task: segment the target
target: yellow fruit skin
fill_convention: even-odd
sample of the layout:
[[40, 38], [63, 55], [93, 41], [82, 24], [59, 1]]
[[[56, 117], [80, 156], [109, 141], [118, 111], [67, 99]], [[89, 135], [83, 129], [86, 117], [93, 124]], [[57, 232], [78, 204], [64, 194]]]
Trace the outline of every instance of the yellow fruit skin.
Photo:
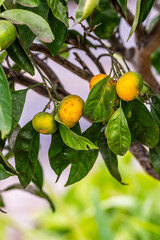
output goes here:
[[99, 75], [95, 75], [91, 80], [89, 85], [90, 89], [91, 90], [94, 85], [98, 83], [98, 82], [108, 76], [105, 74], [97, 74]]
[[0, 23], [0, 51], [1, 51], [8, 48], [15, 40], [16, 39], [17, 33], [15, 26], [10, 22], [5, 20], [1, 20]]
[[54, 120], [54, 116], [52, 114], [44, 112], [40, 112], [38, 113], [33, 117], [32, 121], [32, 125], [34, 129], [38, 132], [42, 133], [43, 134], [53, 134], [58, 129], [58, 125], [56, 121]]
[[58, 114], [59, 118], [64, 124], [70, 128], [71, 128], [76, 125], [77, 121], [78, 122], [82, 115], [84, 104], [84, 103], [83, 99], [76, 95], [68, 95], [68, 96], [64, 98], [61, 102], [58, 110]]
[[143, 86], [143, 81], [141, 77], [138, 73], [134, 72], [129, 72], [124, 74], [120, 77], [116, 85], [116, 90], [117, 94], [122, 100], [126, 101], [130, 101], [136, 98], [138, 98], [137, 97], [141, 91]]

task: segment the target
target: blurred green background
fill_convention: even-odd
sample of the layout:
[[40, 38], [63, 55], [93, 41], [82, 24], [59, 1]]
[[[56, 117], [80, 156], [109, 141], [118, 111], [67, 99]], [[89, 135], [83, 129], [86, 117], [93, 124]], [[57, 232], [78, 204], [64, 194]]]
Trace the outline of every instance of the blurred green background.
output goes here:
[[124, 186], [122, 185], [112, 178], [101, 159], [98, 160], [93, 169], [86, 178], [71, 187], [67, 187], [63, 193], [56, 194], [50, 184], [45, 184], [45, 188], [55, 203], [56, 207], [56, 211], [54, 214], [49, 207], [40, 212], [33, 212], [32, 216], [33, 222], [32, 227], [25, 227], [20, 225], [16, 225], [15, 221], [9, 217], [9, 214], [0, 214], [0, 240], [6, 240], [6, 234], [8, 227], [16, 230], [19, 234], [17, 240], [83, 240], [160, 240], [160, 183], [144, 173], [130, 153], [128, 153], [123, 157], [119, 159], [120, 171], [124, 182], [128, 184]]

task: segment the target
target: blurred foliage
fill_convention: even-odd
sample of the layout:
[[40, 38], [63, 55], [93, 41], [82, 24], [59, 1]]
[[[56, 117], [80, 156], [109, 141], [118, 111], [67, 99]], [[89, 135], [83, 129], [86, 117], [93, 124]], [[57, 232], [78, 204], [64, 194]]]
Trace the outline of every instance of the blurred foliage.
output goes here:
[[77, 184], [66, 188], [66, 190], [62, 195], [54, 193], [51, 185], [46, 186], [50, 195], [56, 204], [56, 211], [54, 214], [49, 208], [42, 212], [36, 213], [36, 217], [34, 214], [34, 226], [29, 230], [24, 230], [21, 226], [17, 226], [13, 221], [8, 220], [7, 215], [0, 215], [0, 239], [6, 240], [5, 237], [5, 232], [8, 226], [16, 228], [23, 236], [22, 240], [73, 240], [127, 240], [160, 240], [160, 228], [159, 224], [160, 214], [160, 206], [159, 202], [160, 196], [160, 183], [147, 175], [137, 166], [137, 162], [133, 159], [130, 153], [128, 153], [123, 157], [119, 158], [119, 163], [124, 182], [128, 184], [128, 185], [123, 186], [113, 179], [109, 173], [105, 174], [107, 170], [104, 164], [97, 162], [94, 169], [89, 176]]

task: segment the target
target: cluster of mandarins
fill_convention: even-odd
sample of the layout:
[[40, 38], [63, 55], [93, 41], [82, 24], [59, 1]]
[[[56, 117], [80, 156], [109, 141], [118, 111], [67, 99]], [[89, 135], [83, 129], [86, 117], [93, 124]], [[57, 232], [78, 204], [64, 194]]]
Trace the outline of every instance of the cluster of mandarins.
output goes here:
[[[83, 113], [84, 102], [82, 98], [76, 95], [69, 95], [63, 99], [60, 103], [58, 107], [56, 115], [57, 115], [60, 122], [61, 122], [70, 128], [71, 128], [77, 124]], [[141, 77], [138, 73], [134, 72], [129, 72], [127, 73], [126, 73], [121, 76], [116, 84], [113, 82], [114, 86], [115, 85], [117, 96], [118, 94], [119, 98], [125, 101], [130, 101], [138, 97], [138, 96], [142, 89], [143, 85], [143, 81]], [[56, 121], [55, 120], [55, 114], [43, 112], [40, 112], [35, 115], [32, 121], [32, 124], [35, 130], [41, 133], [46, 134], [53, 134], [58, 129], [58, 125]], [[93, 86], [106, 77], [108, 76], [104, 74], [98, 74], [91, 79], [90, 84], [90, 90], [91, 90]]]

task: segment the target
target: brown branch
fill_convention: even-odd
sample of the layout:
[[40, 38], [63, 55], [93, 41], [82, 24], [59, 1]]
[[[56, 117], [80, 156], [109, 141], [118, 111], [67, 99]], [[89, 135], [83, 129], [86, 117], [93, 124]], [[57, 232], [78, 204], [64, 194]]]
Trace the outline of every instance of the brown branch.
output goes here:
[[149, 175], [158, 180], [160, 180], [160, 176], [157, 174], [153, 168], [152, 164], [151, 163], [149, 154], [145, 148], [139, 143], [131, 143], [130, 150], [131, 152], [135, 157], [143, 168]]
[[58, 90], [62, 91], [65, 96], [69, 94], [64, 88], [59, 79], [57, 76], [49, 66], [41, 59], [36, 55], [35, 54], [31, 54], [33, 59], [35, 62], [41, 69], [46, 75], [51, 82], [55, 88], [57, 90]]
[[78, 67], [74, 64], [70, 62], [64, 58], [58, 55], [55, 57], [54, 58], [48, 49], [47, 46], [41, 44], [37, 44], [33, 43], [30, 48], [31, 51], [35, 51], [38, 52], [36, 51], [43, 53], [49, 58], [62, 66], [75, 74], [88, 81], [90, 81], [90, 80], [93, 76], [89, 73]]
[[[39, 83], [39, 82], [23, 75], [24, 74], [14, 71], [12, 73], [13, 75], [12, 76], [14, 77], [14, 81], [17, 83], [18, 83], [27, 87], [29, 87], [35, 84]], [[49, 98], [46, 88], [44, 85], [39, 85], [41, 86], [38, 86], [34, 88], [31, 89], [43, 96]], [[68, 95], [66, 91], [66, 95], [64, 93], [64, 89], [59, 89], [61, 88], [57, 89], [57, 91], [60, 97], [63, 98], [64, 96]], [[5, 70], [6, 75], [9, 75], [10, 73], [9, 69], [8, 68], [3, 66], [4, 72]], [[50, 89], [51, 93], [54, 98], [56, 98], [56, 97], [52, 89]]]

